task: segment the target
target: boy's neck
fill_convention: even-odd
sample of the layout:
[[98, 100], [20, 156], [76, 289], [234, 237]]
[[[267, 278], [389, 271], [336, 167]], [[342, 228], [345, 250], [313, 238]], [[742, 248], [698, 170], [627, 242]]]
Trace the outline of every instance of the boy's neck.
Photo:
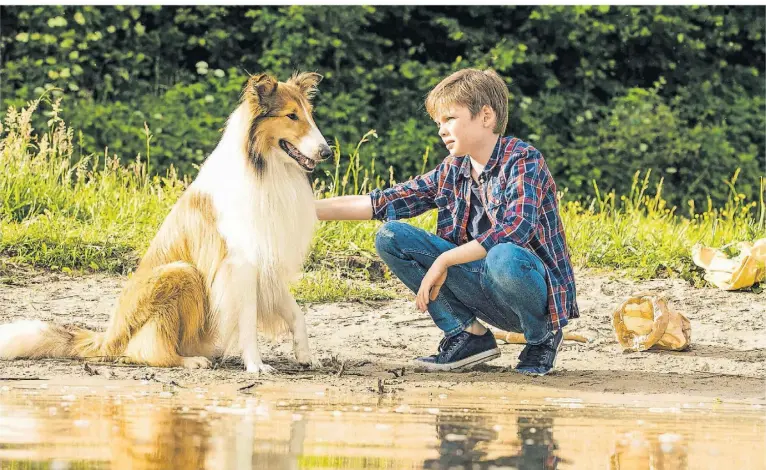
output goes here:
[[497, 139], [501, 136], [498, 134], [492, 134], [491, 138], [483, 139], [480, 147], [469, 153], [469, 157], [477, 163], [482, 167], [486, 165], [490, 159], [492, 155], [497, 142]]

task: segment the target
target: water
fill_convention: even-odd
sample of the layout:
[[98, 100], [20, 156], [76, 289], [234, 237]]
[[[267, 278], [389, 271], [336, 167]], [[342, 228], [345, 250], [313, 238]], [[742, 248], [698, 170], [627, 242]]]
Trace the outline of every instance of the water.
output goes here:
[[374, 390], [352, 394], [296, 383], [288, 389], [256, 387], [240, 391], [230, 386], [187, 388], [150, 382], [98, 382], [67, 385], [31, 381], [0, 383], [0, 469], [93, 469], [97, 468], [168, 469], [322, 469], [331, 468], [418, 469], [422, 468], [459, 469], [700, 469], [713, 468], [766, 469], [764, 408], [759, 405], [710, 402], [593, 404], [576, 397], [519, 398], [510, 394], [488, 393], [484, 396], [461, 394], [442, 388], [407, 394], [379, 394]]

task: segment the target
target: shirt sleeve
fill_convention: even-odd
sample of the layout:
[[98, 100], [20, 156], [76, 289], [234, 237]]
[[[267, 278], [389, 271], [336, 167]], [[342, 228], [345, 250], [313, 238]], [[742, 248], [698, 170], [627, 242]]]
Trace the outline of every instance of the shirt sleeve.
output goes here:
[[373, 219], [390, 221], [414, 217], [436, 207], [434, 201], [437, 194], [438, 185], [446, 163], [442, 162], [439, 166], [427, 173], [416, 177], [408, 181], [397, 184], [384, 190], [376, 189], [370, 192], [370, 196], [373, 209]]
[[520, 246], [525, 246], [529, 241], [534, 233], [538, 223], [544, 183], [542, 176], [539, 152], [535, 149], [528, 152], [525, 148], [520, 158], [510, 158], [508, 164], [506, 186], [503, 192], [503, 199], [505, 206], [495, 226], [475, 239], [488, 251], [497, 244], [510, 242]]

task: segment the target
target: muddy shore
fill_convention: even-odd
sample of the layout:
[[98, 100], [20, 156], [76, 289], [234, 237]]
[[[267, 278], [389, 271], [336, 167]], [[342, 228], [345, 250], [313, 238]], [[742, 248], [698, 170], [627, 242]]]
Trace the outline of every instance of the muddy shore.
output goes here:
[[[471, 393], [578, 395], [616, 399], [673, 400], [681, 397], [766, 404], [766, 293], [726, 292], [710, 287], [698, 289], [679, 279], [661, 279], [639, 282], [622, 279], [615, 275], [580, 270], [576, 272], [581, 318], [571, 321], [568, 331], [579, 333], [590, 341], [584, 344], [565, 341], [554, 374], [540, 378], [525, 377], [511, 371], [523, 346], [514, 344], [501, 345], [502, 357], [464, 373], [418, 373], [408, 362], [414, 357], [433, 353], [441, 335], [428, 316], [417, 311], [411, 297], [384, 302], [304, 304], [312, 349], [323, 365], [317, 369], [305, 369], [292, 362], [291, 342], [287, 336], [276, 341], [261, 340], [264, 360], [278, 370], [277, 375], [256, 377], [242, 370], [236, 362], [225, 363], [212, 370], [167, 369], [86, 363], [67, 360], [24, 360], [0, 362], [0, 381], [26, 379], [61, 381], [88, 377], [115, 380], [145, 380], [187, 386], [230, 386], [233, 390], [253, 384], [269, 387], [325, 388], [364, 393], [404, 393], [439, 388]], [[126, 278], [119, 276], [98, 274], [75, 277], [38, 271], [26, 271], [14, 274], [9, 284], [0, 284], [0, 323], [21, 319], [37, 319], [103, 329]], [[671, 305], [688, 316], [692, 324], [692, 348], [684, 352], [653, 351], [623, 354], [615, 338], [610, 321], [611, 313], [629, 294], [645, 290], [664, 291]]]

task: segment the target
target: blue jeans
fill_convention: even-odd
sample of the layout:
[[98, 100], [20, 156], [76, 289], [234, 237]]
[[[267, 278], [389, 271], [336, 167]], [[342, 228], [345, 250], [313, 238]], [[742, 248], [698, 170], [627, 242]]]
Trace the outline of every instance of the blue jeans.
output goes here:
[[[491, 325], [502, 330], [523, 333], [528, 344], [540, 344], [552, 336], [548, 319], [546, 274], [542, 261], [534, 254], [528, 250], [510, 243], [500, 243], [492, 248], [484, 259], [449, 267], [447, 278], [436, 299], [428, 303], [428, 310], [436, 325], [448, 336], [453, 336], [461, 332], [478, 318]], [[375, 243], [377, 252], [393, 273], [411, 290], [416, 293], [428, 269], [439, 255], [456, 247], [453, 243], [404, 222], [392, 221], [384, 224], [377, 233]]]

